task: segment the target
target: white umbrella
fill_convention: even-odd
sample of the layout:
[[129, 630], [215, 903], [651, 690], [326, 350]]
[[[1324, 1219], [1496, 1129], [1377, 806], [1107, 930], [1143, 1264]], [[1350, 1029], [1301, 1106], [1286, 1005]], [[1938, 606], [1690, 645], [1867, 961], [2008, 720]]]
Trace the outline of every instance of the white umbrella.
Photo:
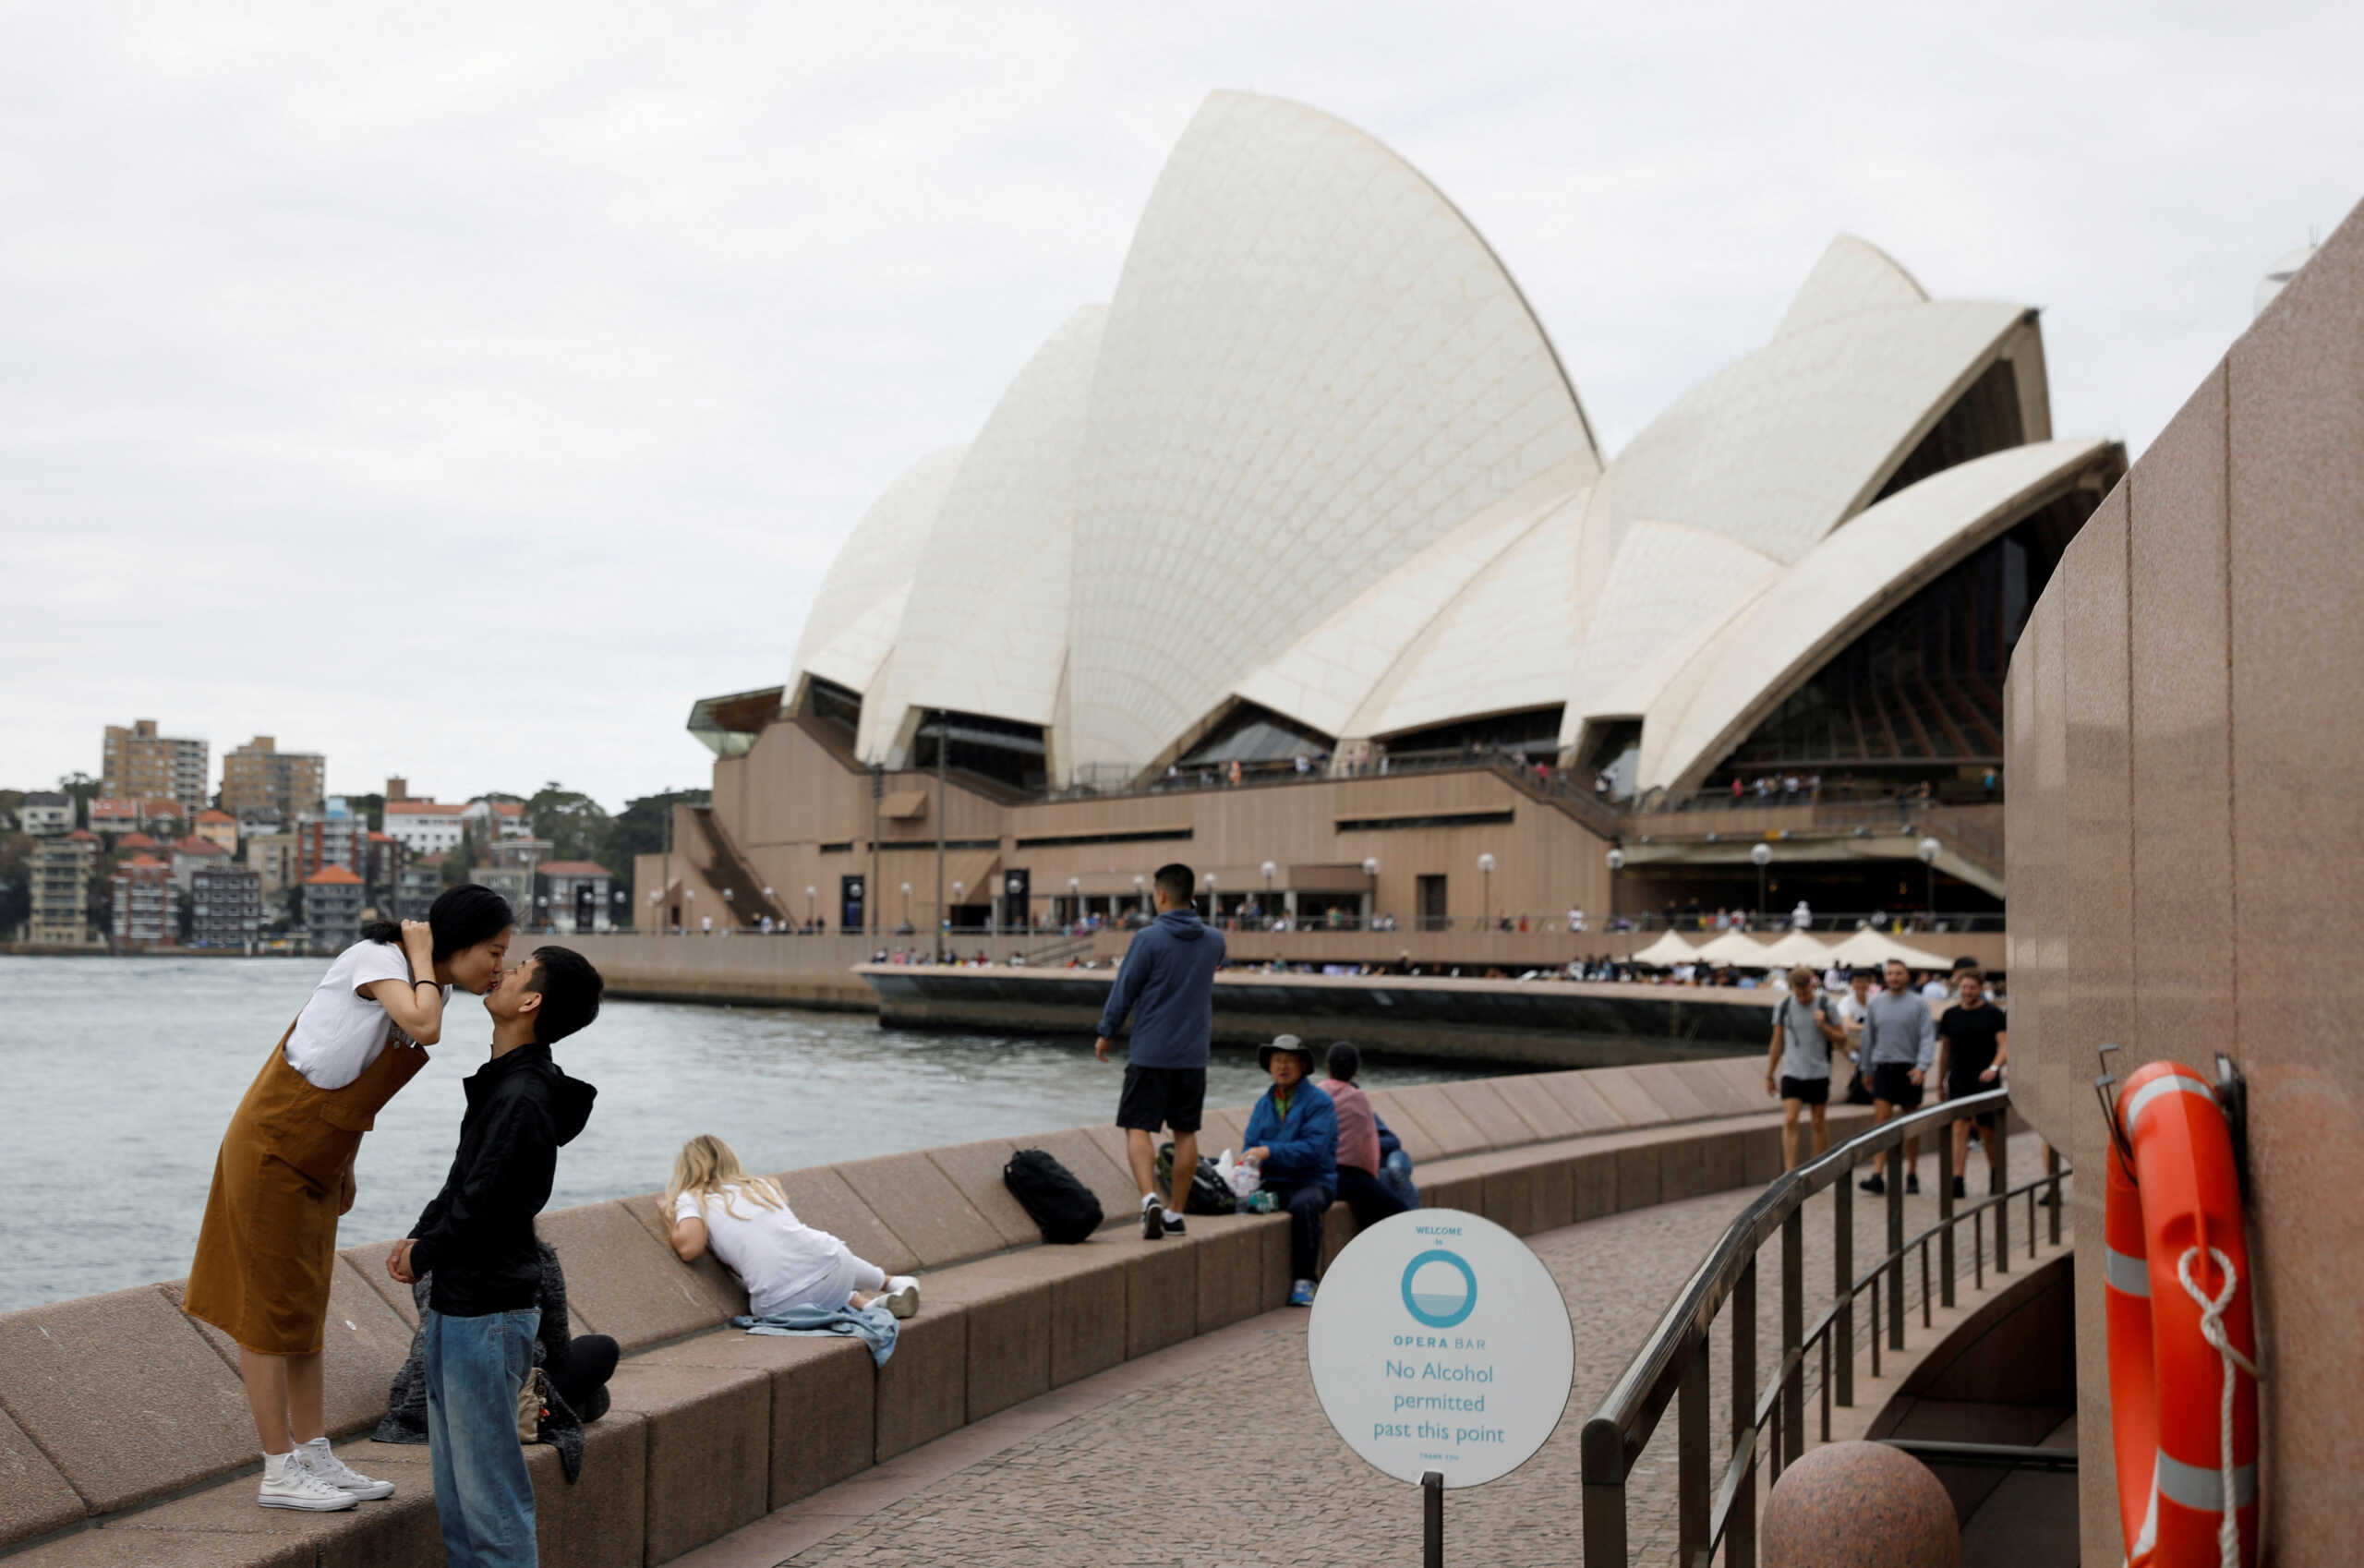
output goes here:
[[1716, 937], [1695, 954], [1698, 959], [1719, 964], [1747, 968], [1764, 968], [1775, 961], [1767, 957], [1769, 947], [1738, 932], [1728, 932]]
[[1902, 937], [1863, 929], [1852, 934], [1830, 951], [1832, 958], [1852, 969], [1882, 966], [1890, 957], [1902, 960], [1910, 969], [1948, 971], [1953, 960], [1910, 946]]
[[1668, 968], [1695, 959], [1698, 950], [1670, 931], [1662, 935], [1654, 942], [1633, 955], [1629, 961], [1647, 967]]
[[1826, 967], [1831, 959], [1833, 951], [1829, 946], [1803, 932], [1791, 931], [1764, 949], [1762, 962], [1785, 969], [1803, 964], [1818, 969]]

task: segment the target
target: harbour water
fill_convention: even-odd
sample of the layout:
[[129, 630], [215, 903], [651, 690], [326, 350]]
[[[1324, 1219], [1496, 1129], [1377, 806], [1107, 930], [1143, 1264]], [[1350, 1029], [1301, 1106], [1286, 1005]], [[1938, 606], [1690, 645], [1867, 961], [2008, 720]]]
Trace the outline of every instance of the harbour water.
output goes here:
[[[187, 1272], [222, 1131], [255, 1071], [318, 980], [318, 965], [291, 959], [0, 959], [0, 1311], [176, 1277]], [[779, 1170], [995, 1136], [1043, 1131], [1108, 1120], [1121, 1082], [1121, 1060], [1099, 1064], [1087, 1038], [1031, 1039], [898, 1031], [858, 1015], [617, 1001], [558, 1053], [567, 1069], [600, 1090], [588, 1129], [561, 1154], [552, 1208], [657, 1189], [682, 1140], [700, 1131], [721, 1135], [758, 1171]], [[455, 994], [434, 1060], [382, 1115], [358, 1156], [356, 1202], [340, 1230], [346, 1244], [404, 1235], [447, 1170], [464, 1102], [461, 1080], [483, 1061], [490, 1030], [476, 998]], [[1210, 1104], [1246, 1104], [1264, 1087], [1252, 1051], [1224, 1051], [1210, 1071]], [[1480, 1075], [1482, 1068], [1373, 1062], [1362, 1076], [1370, 1087]]]

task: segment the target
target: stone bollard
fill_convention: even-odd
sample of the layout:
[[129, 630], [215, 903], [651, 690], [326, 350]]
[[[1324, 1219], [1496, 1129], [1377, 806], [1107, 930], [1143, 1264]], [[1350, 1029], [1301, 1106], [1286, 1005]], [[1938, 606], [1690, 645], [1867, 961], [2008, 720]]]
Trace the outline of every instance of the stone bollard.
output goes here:
[[1960, 1530], [1950, 1498], [1934, 1474], [1916, 1459], [1881, 1442], [1845, 1441], [1813, 1449], [1787, 1469], [1767, 1501], [1760, 1526], [1760, 1560], [1764, 1568], [1960, 1568]]

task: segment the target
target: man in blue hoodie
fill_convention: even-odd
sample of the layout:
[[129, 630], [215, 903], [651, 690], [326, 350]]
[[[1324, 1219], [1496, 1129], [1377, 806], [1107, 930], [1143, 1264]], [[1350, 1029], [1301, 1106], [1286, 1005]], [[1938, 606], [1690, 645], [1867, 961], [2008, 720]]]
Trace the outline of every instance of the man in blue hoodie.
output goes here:
[[[1201, 1123], [1212, 1037], [1213, 977], [1225, 960], [1225, 940], [1200, 920], [1192, 904], [1196, 874], [1187, 865], [1170, 862], [1156, 873], [1152, 891], [1158, 918], [1131, 939], [1098, 1026], [1095, 1054], [1104, 1063], [1128, 1014], [1133, 1018], [1128, 1065], [1115, 1124], [1127, 1129], [1129, 1163], [1140, 1190], [1143, 1236], [1151, 1241], [1185, 1233], [1178, 1206], [1198, 1166], [1197, 1134]], [[1174, 1133], [1176, 1194], [1162, 1201], [1156, 1190], [1154, 1136], [1163, 1126]]]

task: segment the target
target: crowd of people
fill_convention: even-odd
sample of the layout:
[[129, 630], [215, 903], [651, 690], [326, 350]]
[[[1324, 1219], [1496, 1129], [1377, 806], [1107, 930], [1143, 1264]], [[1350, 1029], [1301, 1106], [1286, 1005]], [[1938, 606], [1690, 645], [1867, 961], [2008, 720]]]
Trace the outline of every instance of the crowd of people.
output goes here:
[[[1919, 983], [1903, 960], [1891, 959], [1879, 969], [1834, 970], [1820, 975], [1803, 964], [1787, 971], [1785, 992], [1774, 1004], [1766, 1075], [1766, 1092], [1784, 1106], [1783, 1145], [1785, 1170], [1801, 1163], [1801, 1116], [1811, 1123], [1814, 1156], [1828, 1150], [1827, 1114], [1840, 1056], [1849, 1063], [1844, 1097], [1874, 1105], [1876, 1124], [1920, 1107], [1933, 1085], [1948, 1100], [1982, 1092], [2001, 1083], [2008, 1060], [2008, 1019], [1998, 994], [1989, 994], [1984, 971], [1966, 957], [1947, 976], [1929, 975]], [[1973, 1129], [1992, 1131], [1995, 1116], [1990, 1112], [1953, 1125], [1948, 1171], [1955, 1198], [1963, 1197], [1968, 1144]], [[1918, 1139], [1907, 1138], [1902, 1148], [1905, 1190], [1919, 1193]], [[1885, 1193], [1889, 1156], [1884, 1152], [1862, 1188]], [[1990, 1171], [2000, 1162], [1999, 1142], [1984, 1138]]]

